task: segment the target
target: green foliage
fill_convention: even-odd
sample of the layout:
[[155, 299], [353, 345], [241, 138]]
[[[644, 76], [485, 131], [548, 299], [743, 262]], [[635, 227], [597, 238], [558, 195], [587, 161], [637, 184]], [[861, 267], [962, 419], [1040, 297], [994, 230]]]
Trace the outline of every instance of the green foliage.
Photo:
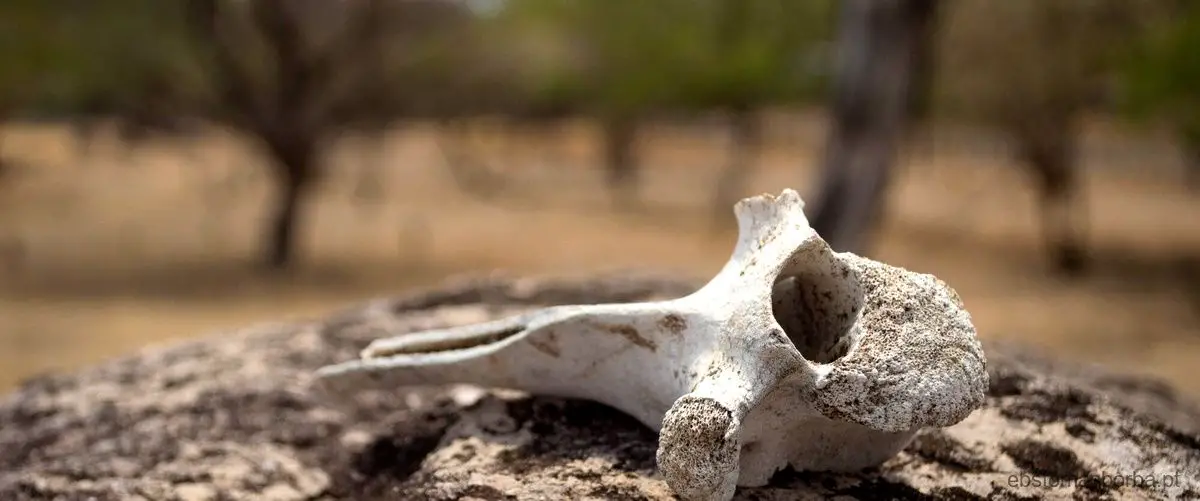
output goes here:
[[[663, 0], [647, 1], [575, 0], [509, 0], [497, 15], [466, 23], [450, 20], [433, 22], [396, 10], [397, 18], [416, 19], [416, 25], [402, 24], [388, 35], [394, 39], [380, 46], [379, 92], [394, 94], [378, 100], [401, 108], [519, 106], [610, 114], [632, 114], [670, 109], [748, 108], [810, 99], [819, 95], [823, 81], [810, 62], [822, 53], [832, 30], [834, 0]], [[184, 0], [8, 0], [0, 3], [0, 44], [8, 48], [0, 60], [0, 104], [13, 103], [24, 109], [47, 111], [111, 111], [155, 98], [177, 100], [203, 109], [221, 101], [222, 83], [213, 76], [212, 48], [190, 35]], [[271, 88], [274, 67], [269, 50], [258, 37], [248, 14], [250, 2], [219, 2], [233, 9], [222, 14], [227, 32], [239, 41], [236, 63], [265, 90]], [[315, 99], [326, 99], [356, 85], [349, 77]]]
[[11, 0], [0, 4], [0, 44], [6, 47], [0, 66], [0, 94], [17, 108], [51, 111], [63, 111], [87, 107], [103, 106], [138, 99], [139, 83], [150, 80], [155, 72], [166, 72], [178, 61], [186, 61], [188, 56], [174, 23], [181, 19], [173, 10], [181, 4], [176, 1], [132, 0], [107, 0], [100, 2], [57, 0]]
[[624, 114], [664, 109], [697, 109], [762, 106], [812, 97], [819, 88], [819, 76], [804, 65], [830, 36], [832, 0], [796, 2], [785, 0], [658, 0], [651, 2], [617, 2], [601, 0], [515, 0], [502, 16], [514, 33], [532, 33], [544, 41], [551, 40], [568, 49], [552, 56], [553, 62], [542, 65], [525, 85], [534, 92], [544, 92], [550, 99], [583, 98], [594, 112]]
[[701, 32], [693, 41], [685, 65], [683, 82], [691, 88], [686, 89], [688, 105], [702, 107], [746, 107], [815, 98], [823, 82], [820, 73], [812, 72], [810, 62], [832, 35], [833, 2], [796, 2], [785, 0], [738, 1], [734, 0], [710, 0], [706, 9], [702, 9]]
[[1157, 20], [1144, 31], [1144, 37], [1131, 51], [1124, 67], [1124, 104], [1132, 116], [1139, 118], [1161, 117], [1176, 127], [1184, 138], [1196, 144], [1200, 144], [1200, 4], [1193, 2], [1181, 2], [1179, 10]]
[[53, 64], [63, 50], [62, 37], [64, 30], [44, 13], [43, 3], [36, 0], [14, 0], [9, 2], [0, 3], [0, 46], [4, 47], [0, 61], [0, 99], [8, 105], [16, 104], [37, 93], [37, 89], [45, 83], [42, 76]]
[[1132, 33], [1139, 10], [1146, 2], [1131, 0], [1008, 0], [1001, 2], [986, 0], [959, 0], [951, 4], [941, 44], [938, 93], [942, 111], [1008, 128], [1057, 123], [1082, 110], [1102, 92], [1112, 70], [1114, 56]]

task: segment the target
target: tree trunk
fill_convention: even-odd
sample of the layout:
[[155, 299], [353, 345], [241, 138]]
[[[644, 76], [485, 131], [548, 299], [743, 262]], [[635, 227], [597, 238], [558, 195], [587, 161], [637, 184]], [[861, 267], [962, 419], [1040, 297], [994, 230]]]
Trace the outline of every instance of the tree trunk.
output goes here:
[[[0, 135], [0, 182], [5, 177], [12, 172], [13, 168], [12, 160], [5, 156], [3, 147], [4, 137]], [[0, 125], [7, 124], [9, 117], [9, 107], [2, 103], [0, 103]], [[0, 129], [0, 134], [4, 133]]]
[[758, 159], [762, 144], [762, 124], [759, 116], [747, 109], [739, 109], [732, 112], [731, 121], [731, 129], [732, 141], [728, 163], [718, 179], [713, 202], [713, 222], [718, 225], [734, 222], [731, 206], [744, 194], [746, 181]]
[[1184, 173], [1185, 183], [1189, 190], [1200, 192], [1200, 139], [1185, 138], [1181, 143], [1181, 147], [1183, 151]]
[[861, 253], [866, 246], [868, 234], [882, 211], [893, 162], [902, 139], [912, 100], [910, 90], [919, 70], [929, 67], [916, 60], [928, 52], [917, 49], [925, 31], [933, 30], [933, 2], [926, 0], [843, 0], [837, 49], [831, 133], [828, 140], [818, 188], [811, 211], [813, 227], [837, 250]]
[[1075, 165], [1074, 133], [1072, 127], [1065, 123], [1057, 127], [1037, 127], [1018, 138], [1019, 155], [1033, 173], [1038, 190], [1040, 215], [1043, 238], [1050, 259], [1056, 271], [1067, 276], [1078, 276], [1085, 271], [1087, 260], [1083, 236], [1085, 216], [1080, 199], [1080, 188], [1079, 172]]
[[378, 208], [386, 202], [387, 196], [385, 185], [387, 162], [387, 153], [388, 131], [385, 127], [373, 130], [358, 131], [359, 150], [360, 156], [355, 175], [352, 196], [353, 203], [360, 208]]
[[274, 172], [278, 186], [278, 198], [265, 235], [263, 265], [270, 270], [284, 270], [294, 265], [299, 230], [302, 222], [302, 204], [311, 191], [316, 179], [316, 159], [315, 148], [312, 144], [304, 145], [293, 144], [275, 148], [276, 159]]
[[495, 172], [475, 155], [471, 153], [470, 126], [469, 119], [459, 118], [448, 118], [441, 121], [435, 137], [440, 151], [452, 180], [461, 191], [485, 201], [493, 201], [508, 187], [502, 174]]
[[74, 118], [70, 124], [70, 130], [74, 145], [74, 155], [80, 165], [86, 167], [90, 167], [91, 160], [93, 156], [95, 146], [102, 123], [99, 117], [88, 114], [83, 116]]
[[912, 125], [907, 134], [909, 141], [915, 140], [923, 143], [920, 148], [932, 154], [933, 149], [932, 120], [934, 105], [934, 88], [936, 68], [937, 34], [938, 17], [941, 12], [939, 8], [943, 0], [911, 0], [917, 20], [914, 20], [915, 42], [911, 44], [913, 67], [913, 79], [908, 89], [907, 108], [906, 114]]
[[620, 209], [631, 209], [639, 206], [638, 181], [639, 175], [635, 151], [635, 143], [637, 136], [637, 121], [631, 116], [619, 114], [605, 118], [603, 125], [603, 152], [608, 185], [615, 206]]

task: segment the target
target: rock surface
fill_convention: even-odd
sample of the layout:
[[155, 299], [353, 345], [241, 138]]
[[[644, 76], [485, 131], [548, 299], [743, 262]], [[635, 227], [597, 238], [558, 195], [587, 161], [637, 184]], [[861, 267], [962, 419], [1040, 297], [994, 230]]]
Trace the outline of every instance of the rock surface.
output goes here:
[[[598, 404], [460, 387], [370, 391], [334, 399], [310, 390], [314, 368], [352, 358], [367, 342], [383, 334], [476, 322], [544, 305], [628, 301], [679, 296], [697, 285], [650, 275], [624, 275], [573, 281], [486, 279], [466, 282], [377, 302], [312, 323], [262, 326], [142, 353], [77, 373], [36, 378], [0, 402], [0, 499], [305, 500], [450, 499], [675, 499], [655, 471], [656, 435], [632, 419]], [[1039, 358], [1012, 347], [987, 344], [991, 385], [986, 406], [955, 427], [922, 432], [909, 448], [877, 469], [852, 475], [780, 472], [767, 487], [738, 490], [740, 500], [847, 499], [1200, 499], [1200, 412], [1162, 383]]]

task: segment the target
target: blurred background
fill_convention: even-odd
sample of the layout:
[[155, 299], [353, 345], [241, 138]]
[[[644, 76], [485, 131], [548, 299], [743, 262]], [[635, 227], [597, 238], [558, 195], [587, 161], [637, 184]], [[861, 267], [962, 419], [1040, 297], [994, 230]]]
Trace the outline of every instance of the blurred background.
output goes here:
[[1060, 356], [1165, 378], [1200, 397], [1200, 226], [1200, 2], [1184, 0], [83, 0], [6, 0], [0, 3], [0, 392], [39, 372], [75, 368], [160, 342], [263, 322], [318, 315], [359, 301], [458, 276], [493, 272], [570, 275], [645, 267], [704, 279], [717, 271], [731, 253], [736, 233], [731, 205], [741, 197], [792, 187], [803, 193], [812, 223], [833, 246], [944, 278], [962, 295], [983, 338], [1024, 342]]

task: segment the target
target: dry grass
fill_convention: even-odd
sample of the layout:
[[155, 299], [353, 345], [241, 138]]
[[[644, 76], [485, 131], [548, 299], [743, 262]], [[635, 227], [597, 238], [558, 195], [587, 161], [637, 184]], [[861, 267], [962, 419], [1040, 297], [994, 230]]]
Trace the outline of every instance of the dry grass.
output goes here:
[[[653, 267], [701, 276], [715, 272], [732, 251], [733, 229], [712, 230], [706, 205], [723, 153], [720, 134], [696, 131], [662, 131], [646, 141], [648, 209], [635, 215], [610, 212], [595, 169], [583, 168], [593, 156], [586, 132], [567, 127], [556, 132], [565, 140], [552, 149], [530, 147], [530, 137], [488, 150], [508, 165], [517, 186], [500, 204], [483, 203], [457, 191], [425, 129], [394, 133], [376, 159], [386, 163], [383, 201], [355, 201], [351, 194], [364, 149], [348, 143], [331, 160], [338, 168], [309, 214], [301, 272], [289, 278], [266, 279], [249, 272], [268, 192], [254, 155], [219, 132], [180, 144], [151, 143], [127, 158], [107, 144], [79, 159], [63, 129], [50, 126], [22, 126], [3, 131], [5, 153], [21, 167], [0, 185], [0, 256], [9, 255], [7, 269], [0, 265], [0, 391], [35, 373], [96, 362], [153, 343], [257, 322], [316, 315], [362, 299], [444, 279], [448, 275], [504, 269], [516, 272], [573, 274], [629, 267]], [[1200, 361], [1200, 197], [1182, 188], [1170, 148], [1097, 125], [1089, 137], [1088, 204], [1099, 268], [1093, 276], [1073, 284], [1048, 276], [1039, 251], [1032, 197], [1021, 171], [957, 131], [940, 135], [935, 149], [915, 148], [900, 177], [874, 257], [946, 278], [965, 298], [983, 337], [1022, 340], [1074, 358], [1162, 376], [1200, 396], [1200, 381], [1188, 375]], [[810, 117], [783, 126], [748, 189], [753, 193], [807, 186], [819, 127]], [[4, 248], [17, 240], [25, 246], [24, 259]]]

